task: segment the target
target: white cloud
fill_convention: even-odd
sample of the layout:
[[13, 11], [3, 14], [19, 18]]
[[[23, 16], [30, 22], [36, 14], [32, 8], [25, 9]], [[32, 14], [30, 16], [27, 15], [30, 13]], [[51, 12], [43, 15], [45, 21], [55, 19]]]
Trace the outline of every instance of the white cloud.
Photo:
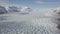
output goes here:
[[60, 5], [60, 2], [48, 2], [41, 0], [36, 0], [35, 3], [38, 4], [47, 4], [56, 5]]
[[9, 3], [7, 0], [0, 0], [0, 6], [3, 6], [7, 8], [10, 4]]
[[36, 0], [35, 3], [39, 4], [43, 4], [45, 2], [42, 0]]
[[35, 3], [39, 4], [43, 4], [45, 2], [41, 1], [35, 1]]
[[0, 6], [3, 6], [7, 8], [10, 6], [16, 6], [20, 8], [21, 7], [27, 7], [24, 5], [19, 5], [21, 4], [17, 5], [19, 4], [13, 4], [11, 3], [7, 0], [0, 0]]
[[7, 6], [8, 2], [7, 0], [0, 0], [0, 5], [5, 5], [6, 4]]

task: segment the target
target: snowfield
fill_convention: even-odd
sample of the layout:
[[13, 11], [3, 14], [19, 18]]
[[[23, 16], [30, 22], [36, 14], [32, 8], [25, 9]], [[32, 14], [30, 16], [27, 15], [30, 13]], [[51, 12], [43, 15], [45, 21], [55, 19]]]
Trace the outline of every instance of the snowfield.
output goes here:
[[46, 13], [45, 11], [43, 14], [43, 11], [37, 11], [39, 12], [34, 11], [34, 12], [29, 13], [31, 14], [22, 15], [19, 13], [10, 13], [4, 14], [0, 14], [0, 34], [60, 34], [60, 30], [56, 28], [57, 24], [55, 22], [54, 24], [52, 20], [54, 19], [52, 18], [47, 17], [49, 18], [43, 17], [45, 15], [46, 16], [52, 16], [50, 15], [49, 15], [50, 13], [48, 11], [48, 15]]

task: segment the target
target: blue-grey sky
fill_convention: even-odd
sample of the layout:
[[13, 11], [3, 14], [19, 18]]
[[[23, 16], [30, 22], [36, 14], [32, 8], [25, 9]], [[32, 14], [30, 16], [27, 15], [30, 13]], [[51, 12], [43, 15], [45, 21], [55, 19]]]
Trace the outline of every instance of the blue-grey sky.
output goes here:
[[60, 0], [5, 0], [7, 1], [11, 4], [14, 4], [27, 6], [33, 8], [51, 8], [60, 7]]

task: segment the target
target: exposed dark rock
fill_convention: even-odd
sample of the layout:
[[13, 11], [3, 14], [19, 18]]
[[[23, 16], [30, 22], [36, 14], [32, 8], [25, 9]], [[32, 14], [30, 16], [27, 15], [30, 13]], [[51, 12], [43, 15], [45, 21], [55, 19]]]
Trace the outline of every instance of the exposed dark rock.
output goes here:
[[7, 12], [7, 11], [5, 7], [1, 6], [0, 7], [0, 14], [8, 13]]
[[8, 8], [8, 11], [11, 12], [20, 12], [17, 7], [13, 6], [12, 6]]
[[57, 13], [60, 14], [60, 12]]
[[60, 24], [56, 27], [59, 29], [60, 29]]
[[59, 21], [60, 21], [60, 18], [56, 19]]

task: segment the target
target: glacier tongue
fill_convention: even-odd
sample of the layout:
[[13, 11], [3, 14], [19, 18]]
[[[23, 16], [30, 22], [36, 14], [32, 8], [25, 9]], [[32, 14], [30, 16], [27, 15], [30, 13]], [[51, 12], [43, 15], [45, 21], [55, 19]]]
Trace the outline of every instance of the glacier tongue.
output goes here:
[[[7, 34], [57, 34], [57, 32], [56, 28], [49, 26], [49, 24], [46, 24], [42, 23], [44, 24], [40, 23], [40, 25], [36, 24], [37, 25], [32, 24], [34, 25], [30, 25], [24, 22], [18, 22], [20, 23], [12, 22], [5, 22], [2, 24], [1, 22], [0, 29], [0, 34], [4, 34], [2, 33]], [[52, 25], [52, 24], [51, 23], [51, 25]]]
[[0, 34], [59, 34], [60, 31], [55, 27], [58, 26], [54, 23], [52, 23], [51, 18], [36, 18], [24, 15], [25, 16], [23, 16], [16, 14], [3, 14], [5, 15], [0, 15], [1, 19], [4, 18], [6, 19], [4, 20], [5, 19], [1, 20], [0, 21]]

